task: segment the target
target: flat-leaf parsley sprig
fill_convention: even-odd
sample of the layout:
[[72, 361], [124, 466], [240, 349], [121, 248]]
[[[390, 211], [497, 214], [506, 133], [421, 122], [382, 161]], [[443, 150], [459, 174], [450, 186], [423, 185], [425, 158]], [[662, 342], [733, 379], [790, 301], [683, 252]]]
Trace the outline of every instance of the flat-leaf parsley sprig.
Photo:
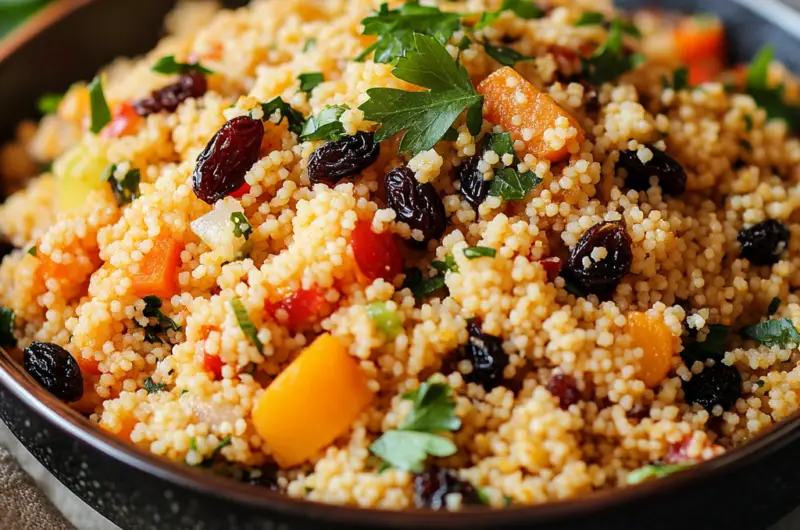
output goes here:
[[360, 106], [366, 120], [381, 124], [375, 138], [378, 143], [406, 130], [399, 151], [416, 153], [433, 148], [446, 134], [455, 121], [465, 110], [470, 109], [471, 122], [475, 122], [483, 103], [483, 97], [477, 93], [466, 70], [453, 59], [443, 44], [435, 38], [420, 34], [414, 34], [414, 50], [409, 50], [405, 56], [399, 58], [393, 71], [394, 77], [430, 90], [426, 92], [412, 92], [391, 88], [374, 88], [366, 91], [370, 99]]

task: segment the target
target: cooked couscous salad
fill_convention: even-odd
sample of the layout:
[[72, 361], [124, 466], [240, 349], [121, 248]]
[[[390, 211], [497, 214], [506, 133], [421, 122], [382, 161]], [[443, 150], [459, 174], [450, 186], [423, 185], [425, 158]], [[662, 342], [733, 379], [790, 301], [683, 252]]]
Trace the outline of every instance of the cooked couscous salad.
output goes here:
[[43, 386], [111, 434], [181, 465], [200, 466], [294, 497], [363, 507], [460, 509], [475, 505], [537, 504], [658, 478], [731, 450], [796, 412], [800, 401], [800, 298], [800, 142], [794, 133], [800, 122], [795, 82], [766, 49], [749, 65], [725, 65], [725, 27], [713, 16], [678, 16], [655, 12], [621, 13], [597, 0], [481, 0], [381, 4], [379, 0], [256, 0], [249, 7], [228, 12], [206, 2], [182, 3], [167, 21], [168, 35], [145, 58], [116, 61], [90, 82], [42, 99], [42, 122], [23, 124], [0, 158], [8, 198], [0, 210], [0, 229], [9, 243], [0, 271], [0, 341]]

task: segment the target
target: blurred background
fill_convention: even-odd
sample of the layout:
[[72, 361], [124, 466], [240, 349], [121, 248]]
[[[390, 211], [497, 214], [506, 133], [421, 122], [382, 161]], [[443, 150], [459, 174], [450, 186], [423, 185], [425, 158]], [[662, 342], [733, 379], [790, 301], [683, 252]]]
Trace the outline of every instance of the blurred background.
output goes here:
[[52, 0], [0, 0], [0, 38], [4, 37], [11, 30]]

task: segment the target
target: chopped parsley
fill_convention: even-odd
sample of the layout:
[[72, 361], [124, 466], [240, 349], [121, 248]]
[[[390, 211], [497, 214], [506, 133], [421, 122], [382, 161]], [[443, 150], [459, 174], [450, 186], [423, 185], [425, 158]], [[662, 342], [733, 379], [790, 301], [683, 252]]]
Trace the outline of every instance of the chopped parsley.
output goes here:
[[482, 44], [488, 55], [504, 66], [513, 66], [518, 62], [534, 60], [532, 58], [524, 55], [509, 47], [503, 46], [495, 46], [487, 42], [483, 42]]
[[767, 316], [766, 314], [767, 319], [771, 318], [772, 316], [776, 314], [782, 302], [782, 300], [778, 297], [774, 297], [770, 303], [767, 310]]
[[317, 39], [315, 38], [310, 38], [305, 41], [305, 42], [302, 49], [303, 53], [308, 52], [316, 48], [317, 43]]
[[214, 72], [198, 62], [190, 63], [186, 63], [178, 62], [174, 55], [162, 57], [150, 68], [154, 72], [167, 75], [172, 74], [177, 74], [194, 71], [206, 74], [211, 74]]
[[543, 181], [534, 172], [528, 171], [520, 174], [516, 166], [520, 163], [513, 146], [514, 142], [509, 132], [489, 135], [485, 149], [493, 151], [501, 158], [508, 153], [514, 157], [512, 167], [507, 167], [496, 171], [489, 190], [489, 195], [500, 197], [507, 201], [524, 199], [527, 193]]
[[588, 11], [583, 13], [578, 21], [574, 25], [577, 27], [595, 25], [602, 25], [605, 21], [605, 17], [603, 13], [599, 12], [592, 11]]
[[340, 120], [345, 111], [349, 110], [349, 107], [342, 105], [329, 105], [324, 108], [317, 117], [311, 116], [305, 124], [300, 135], [301, 141], [313, 141], [317, 140], [334, 141], [346, 136], [344, 126]]
[[131, 169], [127, 171], [122, 179], [117, 179], [115, 175], [118, 166], [113, 164], [105, 171], [105, 180], [110, 184], [112, 192], [119, 206], [122, 206], [131, 202], [138, 196], [141, 177], [140, 169]]
[[395, 9], [389, 9], [388, 3], [383, 3], [375, 15], [362, 20], [363, 34], [377, 36], [377, 41], [355, 59], [361, 62], [374, 52], [374, 61], [378, 63], [390, 63], [407, 55], [409, 51], [415, 50], [418, 44], [415, 40], [415, 34], [422, 34], [435, 39], [444, 46], [461, 27], [461, 14], [443, 12], [436, 7], [421, 5], [417, 2], [408, 2]]
[[[232, 443], [232, 438], [229, 435], [221, 440], [209, 456], [202, 461], [198, 466], [206, 468], [210, 467], [214, 464], [222, 449]], [[196, 452], [198, 451], [196, 439], [192, 438], [190, 441], [189, 446], [190, 450]]]
[[153, 377], [148, 376], [144, 381], [144, 387], [148, 394], [158, 393], [166, 390], [167, 385], [163, 383], [155, 383], [152, 378]]
[[156, 295], [150, 295], [143, 298], [146, 305], [143, 311], [143, 315], [149, 318], [156, 318], [159, 324], [150, 324], [145, 327], [145, 340], [151, 343], [164, 342], [160, 335], [170, 329], [177, 332], [181, 330], [181, 327], [161, 311], [162, 302]]
[[754, 125], [753, 117], [751, 115], [747, 114], [748, 115], [744, 115], [745, 126], [747, 132], [752, 132]]
[[655, 463], [640, 468], [629, 473], [627, 477], [627, 484], [634, 485], [651, 479], [662, 478], [671, 474], [690, 468], [694, 464], [673, 464]]
[[38, 99], [38, 109], [43, 114], [52, 114], [56, 113], [64, 96], [63, 94], [53, 93], [45, 93]]
[[755, 325], [745, 327], [740, 331], [743, 338], [755, 340], [768, 347], [779, 347], [783, 348], [793, 345], [795, 346], [800, 345], [800, 336], [791, 319], [785, 318], [769, 320]]
[[248, 221], [247, 217], [242, 212], [235, 212], [231, 214], [230, 219], [234, 226], [233, 230], [235, 237], [242, 237], [247, 241], [254, 230]]
[[455, 414], [455, 402], [451, 395], [452, 391], [448, 385], [429, 381], [422, 384], [417, 391], [404, 395], [403, 399], [413, 401], [412, 410], [397, 430], [389, 430], [370, 446], [370, 451], [389, 465], [398, 469], [421, 473], [428, 456], [447, 457], [456, 453], [457, 448], [451, 440], [435, 433], [446, 431], [456, 432], [461, 426], [461, 421]]
[[421, 270], [417, 268], [412, 268], [404, 271], [406, 277], [401, 288], [409, 288], [416, 299], [421, 300], [445, 287], [445, 281], [443, 276], [438, 274], [430, 278], [425, 278]]
[[325, 81], [324, 74], [320, 72], [316, 72], [312, 73], [304, 73], [299, 75], [298, 79], [300, 86], [300, 90], [304, 92], [309, 93], [315, 88]]
[[678, 67], [673, 73], [671, 81], [667, 76], [662, 76], [662, 82], [665, 89], [670, 88], [677, 92], [685, 89], [690, 88], [689, 77], [689, 70], [685, 67]]
[[495, 248], [488, 247], [477, 246], [464, 249], [464, 256], [471, 260], [486, 257], [494, 258], [497, 252]]
[[290, 131], [298, 135], [302, 133], [305, 120], [304, 115], [295, 109], [280, 97], [277, 97], [267, 103], [261, 104], [265, 120], [270, 120], [276, 112], [280, 114], [280, 120], [276, 123], [280, 124], [286, 118]]
[[704, 342], [696, 341], [685, 346], [681, 356], [689, 368], [696, 361], [704, 362], [709, 359], [718, 361], [723, 358], [726, 351], [726, 342], [731, 330], [730, 326], [718, 324], [712, 324], [708, 326], [708, 332]]
[[[400, 79], [430, 90], [426, 92], [411, 92], [390, 88], [373, 88], [366, 91], [370, 99], [360, 106], [366, 120], [379, 123], [382, 127], [376, 132], [375, 142], [381, 142], [405, 130], [400, 146], [400, 151], [416, 153], [430, 149], [444, 137], [455, 121], [466, 110], [472, 108], [480, 110], [484, 98], [477, 93], [466, 70], [453, 59], [443, 44], [435, 38], [420, 34], [413, 34], [415, 49], [409, 50], [405, 56], [399, 58], [392, 74]], [[473, 112], [471, 121], [474, 127], [478, 113]]]
[[256, 348], [259, 352], [263, 352], [263, 345], [258, 337], [257, 331], [240, 299], [234, 297], [230, 302], [230, 303], [240, 328], [245, 335]]
[[786, 87], [784, 83], [771, 87], [768, 84], [769, 68], [774, 58], [775, 50], [773, 46], [769, 45], [763, 48], [753, 61], [748, 69], [746, 80], [746, 90], [753, 98], [758, 106], [764, 109], [769, 117], [773, 119], [781, 119], [787, 122], [790, 129], [797, 130], [800, 126], [800, 107], [787, 103], [784, 98]]
[[503, 0], [501, 7], [496, 11], [491, 11], [482, 13], [481, 17], [474, 29], [481, 29], [496, 22], [504, 11], [511, 11], [519, 17], [528, 20], [541, 18], [546, 14], [543, 10], [531, 0]]
[[111, 121], [111, 113], [103, 91], [103, 85], [101, 77], [97, 75], [88, 86], [90, 101], [90, 112], [91, 110], [90, 128], [91, 132], [97, 134]]
[[444, 274], [449, 271], [456, 273], [460, 271], [459, 270], [454, 257], [452, 254], [447, 254], [443, 261], [436, 260], [431, 262], [431, 266], [436, 269], [439, 273]]
[[589, 59], [583, 59], [583, 66], [584, 74], [590, 83], [598, 86], [615, 80], [625, 73], [635, 68], [644, 62], [644, 57], [639, 54], [631, 54], [626, 51], [623, 45], [623, 39], [627, 27], [621, 19], [615, 19], [611, 24], [607, 39], [595, 52]]
[[17, 341], [14, 335], [16, 320], [15, 312], [11, 309], [6, 307], [0, 307], [0, 347], [14, 347], [17, 345]]
[[28, 249], [27, 254], [28, 254], [35, 257], [38, 257], [38, 249], [36, 245], [33, 245]]

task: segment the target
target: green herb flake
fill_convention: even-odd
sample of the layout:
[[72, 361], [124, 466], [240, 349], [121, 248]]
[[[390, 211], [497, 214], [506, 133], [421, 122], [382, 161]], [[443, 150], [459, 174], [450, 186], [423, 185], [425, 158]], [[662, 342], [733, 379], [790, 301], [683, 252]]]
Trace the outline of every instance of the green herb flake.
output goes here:
[[179, 74], [193, 71], [205, 74], [213, 74], [213, 71], [202, 65], [198, 62], [190, 63], [186, 63], [178, 62], [173, 54], [171, 55], [160, 58], [151, 68], [152, 71], [158, 73], [167, 75], [174, 74]]
[[152, 378], [153, 377], [148, 376], [144, 381], [144, 388], [149, 394], [158, 393], [166, 390], [167, 385], [163, 383], [155, 383]]
[[315, 38], [310, 38], [305, 41], [302, 50], [305, 53], [310, 51], [316, 48], [317, 44], [317, 39]]
[[440, 276], [435, 276], [435, 277], [423, 280], [417, 285], [411, 289], [415, 297], [419, 299], [422, 299], [435, 293], [446, 286], [444, 278]]
[[388, 308], [385, 302], [372, 302], [365, 307], [368, 315], [377, 329], [383, 333], [390, 341], [396, 338], [403, 329], [401, 316], [395, 311]]
[[530, 171], [520, 174], [515, 168], [505, 168], [495, 173], [489, 191], [489, 195], [500, 197], [507, 201], [520, 200], [524, 199], [527, 193], [543, 181], [534, 173]]
[[790, 346], [796, 346], [800, 345], [800, 335], [794, 325], [792, 320], [787, 318], [770, 320], [754, 325], [745, 327], [741, 331], [741, 335], [746, 339], [750, 339], [755, 340], [770, 348], [775, 347], [786, 348]]
[[402, 397], [413, 402], [412, 410], [400, 426], [400, 430], [406, 430], [430, 432], [455, 431], [461, 427], [461, 422], [455, 414], [456, 405], [452, 395], [452, 390], [448, 384], [428, 381], [420, 385], [416, 391], [407, 394]]
[[246, 309], [239, 298], [233, 298], [230, 302], [240, 328], [245, 335], [256, 348], [259, 352], [263, 352], [263, 345], [258, 337], [256, 328], [250, 319]]
[[300, 86], [300, 90], [304, 92], [309, 93], [315, 88], [321, 84], [325, 81], [323, 73], [319, 72], [315, 72], [313, 73], [304, 73], [299, 75], [298, 79]]
[[459, 138], [459, 133], [455, 128], [451, 127], [443, 137], [442, 140], [445, 141], [455, 141]]
[[360, 62], [374, 52], [373, 60], [378, 63], [391, 63], [407, 55], [411, 51], [416, 50], [415, 34], [420, 34], [435, 39], [444, 46], [461, 27], [461, 14], [443, 12], [436, 7], [421, 5], [417, 2], [407, 2], [396, 9], [390, 10], [387, 3], [382, 4], [378, 12], [362, 21], [364, 35], [373, 35], [378, 37], [377, 41], [355, 59]]
[[689, 70], [685, 67], [681, 67], [674, 70], [671, 81], [667, 76], [662, 76], [662, 82], [665, 89], [670, 88], [677, 92], [685, 89], [690, 88], [689, 79]]
[[0, 347], [15, 347], [17, 343], [14, 333], [16, 322], [16, 316], [14, 311], [7, 307], [0, 307]]
[[784, 98], [786, 88], [785, 84], [770, 87], [768, 83], [769, 69], [775, 55], [775, 50], [773, 46], [767, 44], [758, 54], [748, 69], [746, 80], [746, 90], [753, 98], [758, 106], [764, 109], [769, 117], [773, 119], [780, 119], [786, 121], [791, 130], [797, 130], [800, 126], [800, 107], [787, 103]]
[[90, 107], [91, 113], [90, 128], [91, 132], [97, 134], [111, 121], [111, 113], [103, 91], [103, 83], [100, 76], [94, 78], [88, 86], [90, 98]]
[[[202, 461], [199, 465], [201, 467], [208, 468], [212, 466], [218, 457], [222, 449], [232, 443], [232, 439], [229, 435], [221, 440], [209, 456]], [[194, 451], [196, 451], [196, 442]]]
[[605, 17], [603, 13], [599, 12], [592, 11], [588, 11], [583, 13], [579, 19], [573, 26], [579, 27], [583, 26], [600, 25], [605, 21]]
[[117, 164], [112, 164], [105, 172], [104, 178], [109, 184], [119, 207], [130, 203], [139, 196], [139, 186], [141, 178], [140, 170], [134, 169], [127, 171], [122, 179], [117, 179], [115, 176], [117, 169]]
[[485, 41], [481, 43], [488, 55], [504, 66], [508, 66], [513, 67], [516, 63], [524, 61], [530, 61], [534, 59], [524, 55], [509, 47], [503, 46], [495, 46]]
[[146, 305], [143, 311], [143, 315], [149, 318], [156, 318], [162, 328], [169, 329], [177, 332], [181, 330], [181, 327], [173, 320], [164, 314], [160, 309], [163, 303], [156, 295], [149, 295], [142, 299]]
[[285, 102], [281, 97], [277, 97], [269, 102], [261, 105], [264, 116], [264, 120], [270, 120], [277, 112], [281, 116], [277, 123], [280, 124], [285, 118], [288, 122], [289, 131], [301, 136], [305, 123], [304, 115]]
[[743, 118], [745, 122], [745, 127], [747, 132], [752, 132], [752, 131], [754, 127], [754, 121], [752, 116], [748, 114], [743, 116]]
[[507, 11], [511, 11], [517, 16], [525, 20], [539, 19], [545, 16], [545, 12], [531, 0], [503, 0], [501, 8], [496, 11], [490, 11], [482, 13], [481, 17], [475, 27], [478, 31], [492, 24], [498, 20], [503, 12]]
[[703, 362], [709, 359], [719, 361], [723, 358], [726, 351], [726, 343], [731, 330], [730, 326], [718, 324], [712, 324], [708, 326], [708, 332], [704, 342], [696, 341], [685, 346], [681, 356], [688, 366], [698, 361]]
[[623, 47], [623, 37], [626, 32], [624, 23], [619, 19], [615, 19], [611, 24], [607, 39], [589, 59], [583, 59], [584, 68], [584, 74], [589, 82], [597, 86], [614, 81], [622, 75], [640, 65], [645, 58], [639, 54], [629, 54]]
[[459, 42], [457, 46], [460, 51], [463, 51], [467, 49], [471, 46], [472, 42], [469, 37], [468, 38], [465, 34]]
[[782, 300], [778, 297], [774, 297], [770, 303], [767, 310], [767, 316], [766, 314], [767, 319], [771, 318], [772, 316], [776, 314], [782, 302]]
[[310, 117], [301, 131], [300, 138], [301, 141], [315, 141], [319, 140], [330, 141], [335, 141], [347, 135], [344, 126], [340, 120], [345, 111], [349, 110], [349, 107], [342, 105], [329, 106], [324, 107], [317, 117]]
[[36, 245], [33, 245], [28, 249], [27, 254], [28, 254], [35, 257], [38, 257], [38, 249]]
[[233, 232], [236, 237], [243, 237], [247, 242], [253, 231], [253, 229], [245, 215], [240, 212], [235, 212], [231, 214], [230, 219], [233, 224]]
[[452, 254], [447, 254], [443, 261], [436, 260], [431, 262], [431, 266], [435, 268], [439, 273], [444, 274], [451, 272], [458, 273], [459, 271], [458, 267]]
[[64, 95], [56, 93], [45, 93], [38, 99], [38, 108], [41, 113], [45, 115], [50, 114], [54, 114], [57, 112]]
[[415, 153], [431, 149], [444, 137], [455, 121], [466, 109], [482, 107], [483, 97], [477, 93], [466, 70], [453, 59], [443, 44], [433, 37], [414, 34], [415, 48], [399, 59], [392, 73], [400, 79], [430, 90], [426, 92], [410, 92], [389, 88], [373, 88], [366, 91], [370, 99], [360, 106], [366, 120], [380, 123], [381, 127], [376, 134], [375, 139], [378, 143], [406, 130], [400, 145], [400, 151]]
[[627, 477], [627, 485], [634, 485], [652, 479], [662, 478], [674, 473], [690, 468], [694, 464], [667, 464], [657, 463], [642, 467], [629, 473]]
[[189, 447], [191, 451], [197, 452], [198, 448], [197, 450], [196, 438], [192, 437], [190, 440]]
[[754, 383], [759, 389], [764, 387], [766, 384], [766, 383], [763, 379], [759, 379]]
[[464, 254], [468, 259], [472, 260], [480, 258], [487, 257], [494, 258], [497, 252], [495, 248], [477, 246], [464, 249]]

